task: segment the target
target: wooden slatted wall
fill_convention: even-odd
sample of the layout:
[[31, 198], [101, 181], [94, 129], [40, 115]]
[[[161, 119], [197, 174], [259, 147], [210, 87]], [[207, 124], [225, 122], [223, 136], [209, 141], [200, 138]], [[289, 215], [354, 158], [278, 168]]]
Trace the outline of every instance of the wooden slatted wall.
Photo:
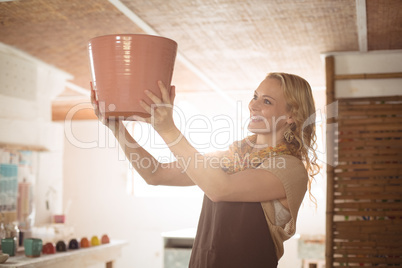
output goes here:
[[333, 92], [327, 95], [329, 101], [338, 101], [338, 117], [331, 119], [329, 123], [338, 123], [338, 131], [335, 137], [335, 146], [330, 152], [337, 161], [327, 169], [328, 180], [327, 199], [327, 220], [326, 267], [358, 267], [402, 266], [402, 96], [388, 97], [342, 99], [335, 99]]

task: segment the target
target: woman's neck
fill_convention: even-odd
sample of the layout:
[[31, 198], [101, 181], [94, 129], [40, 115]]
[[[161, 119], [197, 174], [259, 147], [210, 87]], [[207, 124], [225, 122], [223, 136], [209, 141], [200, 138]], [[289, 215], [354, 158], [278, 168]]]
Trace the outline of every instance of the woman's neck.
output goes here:
[[265, 147], [270, 146], [274, 147], [283, 142], [283, 136], [281, 135], [271, 135], [271, 133], [267, 133], [269, 134], [257, 134], [256, 143], [255, 143], [257, 148], [261, 148]]

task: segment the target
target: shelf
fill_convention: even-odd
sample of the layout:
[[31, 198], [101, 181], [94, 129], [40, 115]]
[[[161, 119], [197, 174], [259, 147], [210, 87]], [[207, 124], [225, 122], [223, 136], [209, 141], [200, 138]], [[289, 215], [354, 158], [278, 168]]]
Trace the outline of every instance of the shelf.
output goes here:
[[41, 254], [41, 256], [36, 258], [29, 258], [25, 256], [23, 252], [18, 252], [16, 256], [10, 257], [4, 264], [0, 264], [0, 268], [28, 268], [26, 267], [35, 268], [47, 268], [56, 267], [60, 268], [79, 267], [86, 267], [91, 265], [95, 265], [103, 262], [107, 268], [113, 268], [113, 263], [121, 254], [122, 247], [128, 244], [126, 241], [118, 240], [112, 240], [109, 244], [105, 244], [88, 248], [83, 248], [75, 250], [69, 250], [65, 252], [57, 252], [54, 254]]

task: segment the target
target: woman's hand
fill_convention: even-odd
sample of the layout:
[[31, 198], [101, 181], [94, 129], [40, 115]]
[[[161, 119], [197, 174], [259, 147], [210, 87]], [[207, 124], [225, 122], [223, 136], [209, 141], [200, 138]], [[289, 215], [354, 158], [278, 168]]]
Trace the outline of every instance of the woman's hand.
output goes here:
[[94, 112], [95, 114], [102, 123], [106, 126], [115, 134], [116, 134], [120, 127], [124, 127], [124, 126], [121, 120], [110, 120], [104, 117], [105, 116], [101, 114], [99, 108], [99, 101], [97, 100], [95, 90], [93, 89], [92, 82], [90, 82], [91, 92], [91, 102], [94, 109]]
[[160, 81], [158, 81], [158, 85], [160, 89], [161, 93], [161, 98], [158, 97], [150, 91], [146, 90], [145, 92], [152, 102], [149, 106], [145, 101], [141, 100], [140, 105], [152, 116], [144, 119], [147, 123], [150, 123], [153, 127], [159, 134], [166, 133], [173, 131], [175, 127], [173, 119], [173, 111], [175, 95], [175, 86], [171, 86], [170, 95], [164, 84]]

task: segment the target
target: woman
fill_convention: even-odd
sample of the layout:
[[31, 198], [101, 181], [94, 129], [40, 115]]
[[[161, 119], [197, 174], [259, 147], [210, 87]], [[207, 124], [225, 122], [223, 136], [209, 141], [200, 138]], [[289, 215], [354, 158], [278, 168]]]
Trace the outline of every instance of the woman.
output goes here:
[[[308, 187], [311, 198], [310, 186], [313, 177], [319, 170], [313, 148], [316, 140], [314, 118], [315, 109], [311, 89], [307, 81], [298, 76], [284, 73], [270, 73], [257, 88], [249, 104], [250, 116], [249, 128], [253, 135], [231, 145], [228, 151], [202, 155], [185, 139], [173, 122], [172, 109], [175, 96], [175, 86], [171, 87], [170, 93], [160, 81], [161, 99], [149, 91], [145, 91], [149, 99], [141, 101], [141, 105], [153, 117], [140, 119], [151, 124], [163, 139], [178, 160], [174, 163], [166, 164], [159, 163], [133, 139], [120, 121], [109, 122], [100, 115], [93, 93], [92, 100], [97, 116], [113, 131], [128, 159], [148, 158], [155, 166], [142, 167], [132, 162], [133, 166], [149, 185], [173, 185], [177, 186], [198, 185], [205, 194], [196, 237], [193, 248], [189, 267], [215, 267], [219, 268], [232, 267], [277, 267], [278, 261], [283, 254], [283, 242], [294, 235], [298, 210]], [[133, 153], [140, 157], [130, 157]]]

